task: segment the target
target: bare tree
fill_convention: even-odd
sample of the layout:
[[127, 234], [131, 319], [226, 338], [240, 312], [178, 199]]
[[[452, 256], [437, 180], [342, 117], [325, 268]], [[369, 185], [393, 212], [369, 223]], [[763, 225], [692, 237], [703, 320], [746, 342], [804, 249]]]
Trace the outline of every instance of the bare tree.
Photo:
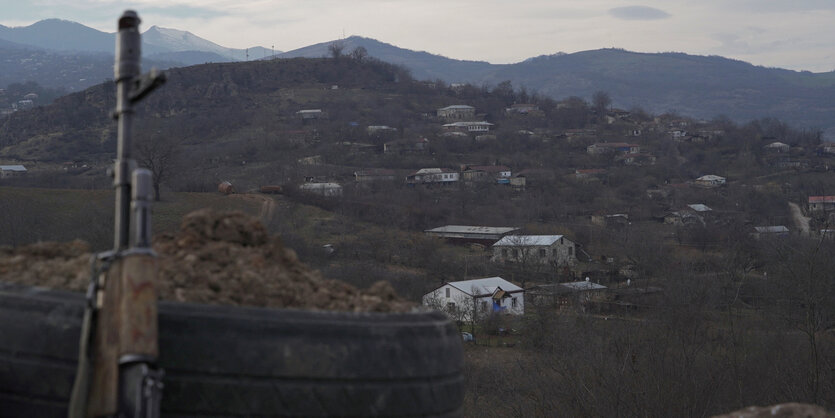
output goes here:
[[603, 91], [598, 91], [593, 94], [592, 98], [593, 108], [597, 113], [598, 117], [602, 117], [611, 105], [611, 98], [607, 92]]
[[153, 177], [154, 199], [160, 201], [160, 185], [168, 181], [174, 173], [179, 155], [179, 143], [171, 137], [158, 134], [136, 142], [135, 147], [138, 164], [152, 171]]
[[357, 61], [361, 62], [366, 60], [368, 56], [368, 51], [362, 46], [357, 46], [351, 53], [351, 58]]
[[345, 43], [340, 40], [338, 41], [334, 41], [328, 45], [328, 52], [331, 58], [335, 59], [339, 59], [343, 54], [345, 47]]

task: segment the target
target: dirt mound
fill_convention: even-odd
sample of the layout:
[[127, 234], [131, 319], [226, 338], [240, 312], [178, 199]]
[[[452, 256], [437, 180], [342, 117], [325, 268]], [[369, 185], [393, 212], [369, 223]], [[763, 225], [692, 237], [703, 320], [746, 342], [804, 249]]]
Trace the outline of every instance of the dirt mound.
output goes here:
[[[377, 282], [366, 290], [359, 290], [346, 283], [325, 278], [299, 261], [294, 251], [284, 247], [278, 237], [270, 235], [258, 220], [240, 212], [220, 212], [204, 209], [185, 216], [178, 234], [166, 234], [156, 238], [153, 246], [158, 255], [159, 277], [157, 289], [160, 299], [190, 302], [345, 311], [404, 312], [412, 309], [414, 304], [399, 298], [388, 282]], [[0, 248], [0, 281], [39, 286], [84, 291], [89, 280], [89, 246], [80, 240], [67, 243], [39, 243], [17, 248]]]

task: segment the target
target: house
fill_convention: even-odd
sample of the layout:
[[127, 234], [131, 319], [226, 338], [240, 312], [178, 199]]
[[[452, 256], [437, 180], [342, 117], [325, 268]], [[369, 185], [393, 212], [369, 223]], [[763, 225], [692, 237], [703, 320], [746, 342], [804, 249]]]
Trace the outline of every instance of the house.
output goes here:
[[539, 108], [536, 104], [513, 104], [510, 108], [506, 108], [506, 114], [520, 114], [524, 115], [540, 111]]
[[671, 139], [678, 141], [683, 141], [688, 135], [687, 131], [683, 130], [670, 130], [672, 131], [668, 131], [668, 136], [669, 135]]
[[808, 168], [809, 162], [804, 160], [785, 158], [779, 158], [774, 161], [773, 165], [779, 168]]
[[781, 225], [777, 226], [762, 226], [754, 227], [754, 231], [751, 235], [756, 239], [772, 237], [783, 237], [788, 235], [790, 231], [787, 227]]
[[511, 175], [511, 169], [502, 165], [496, 165], [476, 166], [466, 165], [462, 167], [461, 178], [464, 181], [472, 181], [487, 180], [496, 181], [509, 184]]
[[491, 258], [492, 262], [542, 264], [561, 265], [571, 265], [577, 262], [575, 243], [561, 235], [507, 235], [493, 245], [493, 254]]
[[821, 154], [835, 154], [835, 142], [827, 142], [820, 144], [818, 147], [818, 153]]
[[626, 165], [633, 165], [637, 166], [644, 165], [651, 165], [655, 164], [656, 158], [654, 155], [646, 153], [625, 153], [616, 157], [616, 160], [621, 162]]
[[296, 111], [296, 115], [300, 117], [303, 120], [312, 120], [319, 119], [323, 117], [323, 111], [320, 109], [306, 109], [302, 110]]
[[418, 184], [439, 184], [443, 185], [455, 183], [459, 181], [459, 172], [446, 168], [423, 168], [407, 176], [406, 183], [411, 185]]
[[518, 232], [521, 229], [517, 227], [496, 227], [476, 226], [454, 225], [447, 225], [423, 231], [428, 235], [443, 238], [455, 242], [470, 242], [491, 245], [510, 233]]
[[380, 134], [391, 133], [393, 134], [397, 132], [397, 128], [390, 127], [385, 125], [371, 125], [366, 128], [368, 134], [371, 135]]
[[596, 143], [587, 147], [587, 152], [594, 155], [612, 153], [635, 154], [640, 153], [640, 145], [618, 142], [616, 143]]
[[356, 171], [353, 174], [356, 182], [361, 183], [367, 183], [381, 181], [393, 181], [397, 178], [397, 173], [395, 170], [380, 168], [371, 168], [373, 169], [368, 169]]
[[24, 110], [29, 109], [34, 107], [34, 101], [32, 100], [20, 100], [15, 103], [17, 110]]
[[619, 214], [595, 214], [590, 217], [592, 224], [594, 224], [603, 227], [615, 228], [622, 227], [629, 225], [629, 216], [626, 214], [617, 213]]
[[787, 152], [790, 150], [790, 146], [787, 144], [780, 142], [773, 142], [763, 147], [765, 150], [770, 152], [774, 152], [778, 153]]
[[705, 175], [696, 179], [694, 183], [698, 186], [708, 188], [718, 187], [724, 185], [726, 182], [726, 178], [720, 176], [714, 175]]
[[509, 282], [500, 277], [491, 277], [479, 279], [449, 282], [425, 294], [422, 299], [423, 305], [445, 312], [454, 319], [460, 321], [467, 321], [483, 317], [493, 313], [524, 315], [524, 289]]
[[688, 204], [687, 207], [696, 212], [703, 213], [712, 211], [713, 210], [709, 207], [703, 204]]
[[299, 189], [303, 191], [308, 193], [315, 194], [326, 197], [333, 197], [342, 195], [342, 186], [337, 183], [327, 182], [308, 182], [310, 183], [305, 183], [299, 186]]
[[523, 173], [520, 173], [513, 176], [509, 179], [509, 183], [512, 188], [518, 191], [522, 191], [526, 188], [527, 182], [527, 175]]
[[453, 105], [438, 109], [437, 110], [437, 117], [449, 121], [460, 121], [472, 119], [475, 115], [475, 109], [473, 106], [463, 105]]
[[475, 122], [469, 121], [471, 122], [456, 122], [445, 124], [444, 123], [443, 128], [448, 131], [459, 132], [467, 131], [465, 132], [489, 132], [490, 128], [493, 124], [485, 121], [481, 121]]
[[835, 196], [808, 196], [808, 207], [810, 212], [826, 212], [835, 210]]
[[562, 283], [540, 285], [534, 286], [526, 290], [526, 297], [529, 305], [539, 307], [552, 307], [560, 310], [571, 309], [583, 312], [588, 311], [590, 303], [602, 300], [606, 297], [607, 287], [603, 285], [589, 281], [587, 277], [587, 281], [581, 281]]
[[0, 178], [4, 178], [23, 175], [27, 173], [27, 169], [22, 165], [0, 165]]

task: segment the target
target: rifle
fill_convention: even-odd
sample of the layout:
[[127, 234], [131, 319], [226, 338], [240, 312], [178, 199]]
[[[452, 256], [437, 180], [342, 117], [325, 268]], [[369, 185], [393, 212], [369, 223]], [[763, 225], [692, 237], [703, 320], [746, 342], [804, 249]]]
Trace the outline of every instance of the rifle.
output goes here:
[[158, 418], [163, 385], [161, 380], [165, 372], [156, 365], [158, 355], [156, 294], [154, 284], [157, 274], [156, 255], [151, 248], [151, 218], [150, 213], [152, 174], [148, 169], [137, 168], [131, 154], [133, 105], [165, 82], [165, 75], [155, 70], [141, 76], [141, 38], [138, 28], [140, 20], [136, 12], [128, 10], [119, 18], [114, 71], [115, 75], [117, 102], [113, 115], [118, 124], [117, 155], [112, 172], [115, 195], [114, 250], [93, 255], [91, 262], [91, 279], [87, 294], [87, 304], [79, 347], [79, 362], [68, 414], [72, 418], [98, 417]]

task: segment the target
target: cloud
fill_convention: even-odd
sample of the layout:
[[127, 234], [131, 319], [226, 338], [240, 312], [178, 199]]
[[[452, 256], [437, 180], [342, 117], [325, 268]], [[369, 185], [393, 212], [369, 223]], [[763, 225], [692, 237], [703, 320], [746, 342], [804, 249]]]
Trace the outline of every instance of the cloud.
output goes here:
[[670, 17], [670, 14], [662, 10], [645, 6], [627, 6], [623, 7], [612, 8], [608, 12], [610, 15], [623, 20], [655, 20], [664, 19]]

